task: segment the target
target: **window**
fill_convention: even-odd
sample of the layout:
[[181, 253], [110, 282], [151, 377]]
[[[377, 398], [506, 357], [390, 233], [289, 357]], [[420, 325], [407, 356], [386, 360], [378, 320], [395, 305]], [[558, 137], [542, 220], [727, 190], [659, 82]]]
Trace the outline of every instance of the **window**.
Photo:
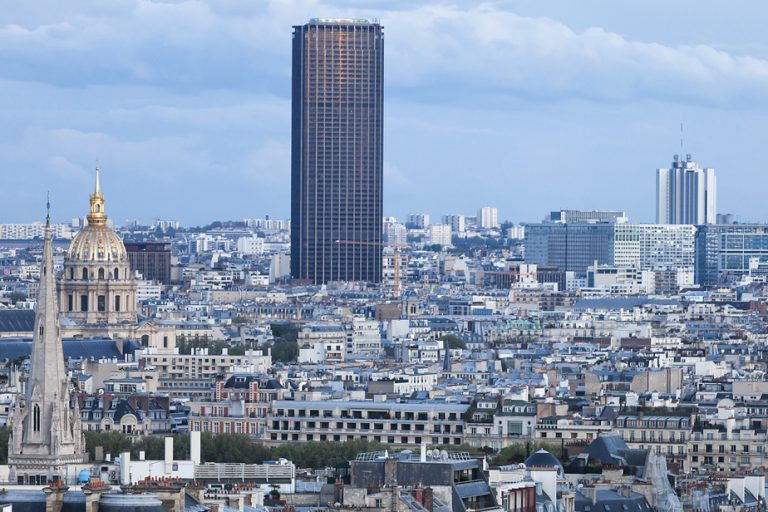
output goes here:
[[99, 295], [97, 298], [97, 311], [102, 312], [106, 311], [106, 297], [103, 295]]
[[33, 430], [37, 432], [41, 431], [40, 430], [40, 409], [39, 404], [35, 404], [33, 410]]
[[105, 277], [105, 273], [103, 268], [99, 268], [98, 271], [98, 278], [99, 280], [103, 280]]
[[116, 295], [115, 298], [115, 306], [114, 308], [116, 312], [119, 312], [121, 307], [120, 301], [121, 297], [118, 295]]
[[82, 278], [83, 280], [87, 280], [88, 278], [88, 270], [85, 268], [83, 268], [82, 271]]
[[113, 272], [113, 277], [115, 280], [119, 279], [119, 272], [117, 268], [115, 268]]
[[80, 311], [85, 312], [89, 311], [88, 310], [88, 296], [84, 294], [81, 297]]
[[73, 294], [68, 294], [68, 311], [73, 311], [74, 305], [74, 299]]

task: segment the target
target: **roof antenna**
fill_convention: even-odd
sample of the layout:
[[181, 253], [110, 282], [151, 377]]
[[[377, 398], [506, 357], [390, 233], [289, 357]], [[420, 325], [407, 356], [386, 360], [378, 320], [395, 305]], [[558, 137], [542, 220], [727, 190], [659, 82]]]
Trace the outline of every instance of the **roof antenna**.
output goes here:
[[684, 143], [683, 145], [684, 139], [683, 124], [681, 121], [680, 126], [680, 141], [681, 157], [683, 153], [684, 155], [683, 147], [684, 149]]

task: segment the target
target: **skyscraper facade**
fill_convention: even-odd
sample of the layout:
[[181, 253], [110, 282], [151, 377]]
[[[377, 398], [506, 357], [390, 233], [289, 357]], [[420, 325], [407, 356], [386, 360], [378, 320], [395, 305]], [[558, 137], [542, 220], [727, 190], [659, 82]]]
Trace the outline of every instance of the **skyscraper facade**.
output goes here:
[[657, 211], [656, 222], [662, 224], [691, 224], [700, 225], [716, 223], [716, 180], [715, 171], [712, 167], [703, 169], [687, 155], [684, 160], [681, 155], [675, 155], [671, 167], [657, 169], [656, 181], [657, 201]]
[[383, 104], [383, 29], [378, 23], [361, 20], [333, 19], [313, 19], [307, 24], [294, 27], [293, 38], [292, 103], [292, 177], [291, 272], [293, 278], [318, 284], [330, 281], [357, 281], [380, 282], [382, 266]]

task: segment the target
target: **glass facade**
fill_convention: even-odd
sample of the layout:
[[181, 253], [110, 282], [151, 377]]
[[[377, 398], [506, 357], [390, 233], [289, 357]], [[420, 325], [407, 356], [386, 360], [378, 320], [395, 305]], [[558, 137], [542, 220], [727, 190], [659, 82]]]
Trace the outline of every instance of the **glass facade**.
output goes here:
[[696, 235], [696, 272], [695, 277], [696, 283], [706, 286], [712, 286], [726, 283], [749, 273], [749, 262], [753, 258], [762, 263], [768, 262], [768, 225], [709, 225], [699, 226]]
[[319, 284], [331, 281], [357, 281], [380, 282], [382, 269], [383, 101], [383, 31], [381, 25], [361, 20], [312, 20], [308, 24], [293, 27], [292, 132], [291, 273], [293, 278]]

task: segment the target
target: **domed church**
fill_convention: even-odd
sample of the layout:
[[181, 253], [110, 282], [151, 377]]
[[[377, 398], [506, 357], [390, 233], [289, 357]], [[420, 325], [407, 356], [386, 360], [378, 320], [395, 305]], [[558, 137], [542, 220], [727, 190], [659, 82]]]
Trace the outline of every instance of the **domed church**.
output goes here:
[[64, 259], [64, 270], [59, 282], [59, 303], [62, 314], [76, 324], [83, 326], [113, 326], [137, 323], [136, 300], [136, 282], [130, 268], [128, 257], [122, 240], [108, 225], [104, 197], [100, 188], [100, 172], [97, 165], [94, 191], [90, 195], [90, 208], [87, 218], [87, 225], [75, 237], [70, 244]]

